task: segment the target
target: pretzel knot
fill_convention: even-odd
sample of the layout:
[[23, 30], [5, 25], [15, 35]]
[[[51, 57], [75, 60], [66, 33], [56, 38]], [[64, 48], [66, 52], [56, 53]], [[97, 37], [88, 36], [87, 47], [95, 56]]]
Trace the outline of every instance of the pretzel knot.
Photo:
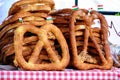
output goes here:
[[[75, 68], [76, 67], [78, 69], [84, 69], [82, 70], [91, 69], [97, 68], [102, 69], [110, 69], [112, 67], [113, 63], [112, 57], [110, 53], [110, 50], [108, 40], [108, 26], [107, 22], [102, 14], [99, 13], [95, 11], [93, 11], [90, 13], [83, 12], [85, 11], [81, 9], [79, 10], [74, 12], [71, 17], [70, 24], [70, 38], [72, 53], [73, 58], [72, 62]], [[91, 27], [93, 22], [94, 22], [95, 19], [97, 19], [99, 20], [101, 25], [100, 25], [101, 27], [96, 30], [96, 28]], [[81, 24], [77, 25], [76, 25], [78, 21], [81, 21], [85, 23], [84, 26], [85, 27], [78, 30], [76, 30], [77, 26], [80, 27], [81, 27]], [[81, 32], [85, 34], [75, 34], [77, 33], [81, 33]], [[85, 39], [82, 39], [83, 38]]]
[[[62, 32], [55, 26], [51, 24], [47, 24], [43, 26], [39, 28], [38, 28], [32, 25], [22, 25], [18, 27], [15, 31], [14, 38], [14, 44], [15, 54], [15, 58], [14, 63], [22, 68], [22, 69], [27, 70], [61, 70], [66, 69], [64, 68], [68, 65], [69, 61], [69, 52], [68, 47], [66, 41], [63, 36]], [[39, 38], [38, 39], [35, 46], [34, 46], [33, 51], [31, 51], [30, 56], [27, 61], [23, 55], [25, 55], [23, 51], [23, 48], [28, 44], [25, 44], [24, 39], [24, 37], [27, 32], [29, 32], [35, 35], [37, 35], [35, 36]], [[40, 64], [40, 59], [43, 58], [39, 56], [43, 54], [42, 53], [43, 51], [47, 51], [46, 52], [45, 56], [47, 56], [47, 60], [49, 60], [49, 62], [41, 63]], [[55, 36], [55, 40], [49, 40], [52, 38], [47, 34], [51, 33]], [[55, 42], [53, 43], [55, 44], [51, 44], [51, 41]], [[58, 45], [60, 50], [57, 49]], [[32, 40], [28, 42], [34, 41], [35, 40]]]

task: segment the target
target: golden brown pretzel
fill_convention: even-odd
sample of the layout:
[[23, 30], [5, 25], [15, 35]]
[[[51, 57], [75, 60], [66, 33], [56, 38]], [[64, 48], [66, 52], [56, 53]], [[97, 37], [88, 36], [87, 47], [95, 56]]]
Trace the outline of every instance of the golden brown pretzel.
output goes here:
[[[11, 46], [7, 48], [7, 51], [6, 49], [3, 59], [4, 57], [3, 62], [3, 63], [7, 63], [7, 61], [6, 61], [8, 57], [12, 56], [12, 54], [14, 58], [14, 45]], [[29, 47], [23, 47], [23, 55], [24, 57], [29, 55], [31, 53], [32, 49]]]
[[[18, 12], [15, 13], [17, 13], [22, 11], [33, 12], [44, 12], [48, 13], [52, 10], [51, 9], [49, 6], [45, 5], [41, 5], [31, 4], [27, 4], [29, 5], [22, 8], [20, 8]], [[38, 3], [37, 2], [37, 4], [38, 4]]]
[[[61, 32], [58, 28], [51, 24], [47, 24], [45, 25], [40, 28], [34, 27], [36, 26], [28, 25], [23, 25], [19, 27], [15, 30], [14, 42], [15, 54], [15, 64], [19, 63], [17, 64], [22, 68], [26, 70], [61, 70], [65, 69], [65, 68], [69, 62], [69, 53], [67, 44]], [[36, 45], [35, 46], [35, 47], [32, 54], [31, 53], [31, 57], [29, 59], [27, 63], [23, 57], [22, 53], [22, 49], [23, 45], [22, 46], [23, 40], [23, 35], [27, 32], [31, 32], [35, 34], [37, 34], [37, 35], [39, 39]], [[49, 41], [47, 37], [47, 33], [49, 32], [52, 32], [55, 36], [59, 43], [61, 47], [62, 53], [61, 52], [62, 57], [60, 61], [58, 57], [52, 48]], [[46, 50], [51, 61], [51, 63], [47, 64], [39, 64], [35, 63], [39, 60], [38, 54], [39, 56], [41, 51], [43, 47]], [[22, 60], [22, 64], [21, 62]], [[58, 33], [60, 34], [57, 34]]]
[[[2, 40], [5, 42], [3, 43], [4, 42], [0, 43], [1, 45], [1, 54], [5, 55], [4, 56], [3, 59], [4, 57], [3, 62], [3, 63], [7, 63], [6, 58], [7, 58], [12, 55], [14, 55], [15, 51], [14, 53], [14, 46], [12, 42], [13, 42], [13, 37], [10, 37], [10, 39], [6, 38], [8, 39]], [[38, 41], [38, 37], [36, 36], [29, 36], [31, 37], [26, 37], [24, 40], [23, 46], [24, 44], [28, 44], [22, 49], [26, 48], [25, 49], [23, 52], [24, 52], [23, 55], [24, 56], [26, 56], [30, 54], [30, 51], [33, 49], [31, 48], [34, 44], [35, 43], [31, 43], [33, 42], [37, 43], [35, 42]], [[52, 40], [56, 38], [55, 37], [52, 33], [49, 32], [48, 35], [48, 39], [51, 39], [50, 44], [53, 45], [54, 45], [54, 44]], [[9, 42], [12, 41], [11, 43]], [[3, 46], [2, 47], [2, 45], [3, 45]], [[44, 57], [43, 58], [44, 60]]]
[[9, 11], [9, 15], [8, 16], [12, 15], [12, 14], [16, 13], [16, 12], [20, 7], [21, 6], [25, 6], [29, 4], [35, 3], [39, 3], [43, 4], [47, 5], [45, 4], [50, 5], [51, 9], [54, 9], [54, 5], [55, 5], [53, 0], [21, 0], [19, 1], [18, 1], [12, 5], [12, 6]]
[[[21, 11], [22, 12], [17, 13], [14, 15], [12, 15], [2, 22], [2, 25], [0, 26], [0, 30], [6, 26], [7, 25], [16, 21], [19, 21], [19, 18], [23, 19], [24, 22], [24, 18], [27, 18], [28, 21], [29, 20], [29, 22], [30, 20], [33, 25], [34, 24], [37, 25], [45, 24], [46, 23], [45, 20], [42, 24], [42, 22], [38, 24], [37, 22], [37, 24], [35, 23], [36, 21], [33, 22], [33, 21], [31, 21], [31, 20], [31, 19], [34, 20], [36, 18], [31, 18], [30, 17], [33, 16], [36, 17], [45, 18], [49, 15], [45, 13], [33, 13]], [[26, 17], [28, 17], [30, 18], [29, 19], [28, 18]], [[51, 21], [52, 21], [52, 20], [51, 19]], [[13, 25], [14, 25], [14, 24], [13, 23]]]
[[[4, 59], [3, 58], [4, 62], [3, 63], [6, 63], [6, 61], [5, 61], [8, 56], [14, 55], [15, 52], [14, 53], [13, 36], [12, 37], [10, 37], [10, 40], [8, 42], [6, 42], [3, 44], [2, 42], [1, 45], [3, 45], [3, 46], [1, 46], [1, 54], [3, 54], [4, 55]], [[23, 44], [27, 44], [27, 43], [34, 42], [38, 40], [36, 36], [31, 36], [31, 37], [28, 37], [24, 39], [24, 43]], [[26, 53], [28, 49], [28, 48], [30, 48], [30, 44], [29, 47], [28, 46], [25, 46], [25, 47], [28, 47], [26, 51], [23, 52]], [[3, 41], [8, 40], [8, 38]], [[23, 54], [23, 56], [27, 54]], [[29, 49], [30, 52], [30, 49]], [[12, 39], [11, 38], [12, 38]], [[12, 42], [11, 42], [12, 41]]]
[[[10, 57], [12, 57], [12, 60], [13, 60], [14, 54], [15, 53], [13, 48], [14, 46], [13, 46], [13, 35], [9, 35], [6, 38], [4, 37], [1, 40], [2, 40], [0, 43], [1, 46], [0, 45], [1, 53], [3, 55], [5, 56], [3, 57], [3, 62], [1, 62], [6, 64], [11, 64], [11, 63], [9, 63], [9, 61], [7, 61], [7, 58], [11, 59]], [[33, 42], [34, 42], [38, 40], [36, 36], [27, 37], [24, 39], [24, 44], [28, 44], [29, 43], [29, 45], [27, 46], [29, 48], [29, 47], [32, 47], [30, 45], [33, 45]], [[48, 38], [52, 40], [52, 39], [55, 39], [55, 36], [51, 33], [50, 32], [48, 33]], [[27, 49], [26, 51], [23, 51], [24, 53], [23, 56], [27, 55], [28, 53], [30, 54], [29, 52], [31, 51], [29, 49]], [[15, 26], [18, 27], [20, 26], [16, 24]], [[51, 44], [55, 44], [54, 43], [50, 41]], [[9, 29], [9, 27], [6, 27], [6, 29]], [[6, 34], [11, 34], [11, 33], [6, 33]], [[21, 24], [20, 25], [23, 25], [23, 23]], [[1, 34], [2, 34], [2, 31], [1, 31]], [[12, 33], [14, 33], [14, 31]], [[25, 22], [24, 22], [25, 25]], [[26, 46], [25, 47], [26, 47]], [[32, 49], [31, 49], [32, 50]], [[28, 51], [27, 50], [28, 50]], [[12, 56], [13, 55], [13, 56]]]
[[56, 11], [50, 13], [50, 14], [53, 18], [54, 20], [54, 24], [58, 23], [56, 24], [63, 24], [61, 23], [68, 24], [69, 23], [69, 19], [71, 14], [73, 14], [71, 13], [75, 11], [69, 8], [65, 8], [65, 9], [56, 10]]
[[[5, 33], [7, 34], [3, 34], [5, 35], [1, 38], [0, 46], [1, 44], [0, 48], [0, 50], [3, 46], [13, 42], [13, 37], [14, 33], [12, 32], [15, 30], [10, 30]], [[8, 39], [8, 40], [7, 41], [7, 39]]]
[[3, 22], [1, 26], [0, 25], [0, 29], [1, 29], [8, 24], [9, 24], [15, 21], [19, 20], [19, 18], [22, 18], [27, 17], [33, 15], [31, 13], [27, 12], [21, 12], [17, 13], [14, 15], [10, 17], [4, 21]]
[[[91, 69], [97, 68], [102, 69], [109, 69], [111, 68], [113, 63], [112, 58], [110, 52], [109, 44], [108, 43], [108, 38], [107, 40], [108, 36], [107, 37], [108, 32], [107, 27], [108, 27], [107, 23], [103, 15], [95, 11], [91, 12], [91, 14], [89, 14], [89, 15], [84, 12], [84, 11], [80, 9], [80, 10], [74, 12], [71, 17], [70, 24], [70, 41], [71, 43], [73, 63], [74, 67], [76, 67], [78, 69], [84, 69], [82, 70]], [[77, 44], [75, 36], [75, 25], [76, 19], [79, 19], [84, 21], [86, 25], [86, 27], [84, 33], [85, 33], [84, 36], [84, 41], [83, 48], [79, 54], [78, 52], [76, 44]], [[95, 46], [101, 61], [101, 64], [93, 64], [85, 63], [85, 56], [86, 56], [88, 51], [87, 51], [89, 43], [88, 40], [89, 42], [89, 38], [91, 39]], [[104, 43], [104, 51], [101, 50], [100, 46], [97, 42], [94, 35], [93, 34], [93, 30], [92, 32], [91, 26], [93, 22], [94, 19], [99, 19], [101, 22], [101, 29], [102, 33], [101, 35], [103, 36], [102, 43], [100, 44]]]
[[[10, 23], [2, 28], [1, 26], [2, 30], [1, 28], [0, 34], [0, 38], [8, 31], [12, 29], [14, 29], [20, 25], [23, 24], [31, 24], [36, 26], [40, 26], [44, 25], [48, 23], [53, 23], [53, 21], [51, 20], [45, 20], [44, 18], [40, 17], [38, 16], [40, 15], [35, 14], [37, 15], [33, 14], [31, 14], [36, 16], [29, 16], [22, 19], [24, 21], [22, 23], [18, 21], [16, 17], [16, 19], [14, 18], [16, 20], [17, 20], [15, 23], [11, 23], [10, 25]], [[13, 22], [15, 20], [12, 21], [10, 20], [12, 19], [8, 20], [8, 21]], [[20, 15], [22, 15], [21, 13]], [[43, 13], [43, 15], [44, 15], [44, 14]], [[4, 24], [3, 23], [3, 25], [4, 25]], [[7, 21], [6, 21], [6, 22], [7, 22]]]
[[[103, 68], [108, 69], [110, 69], [111, 68], [113, 64], [113, 60], [111, 55], [109, 43], [108, 38], [108, 25], [106, 20], [104, 16], [96, 11], [93, 10], [91, 13], [94, 17], [94, 19], [99, 19], [101, 24], [101, 32], [103, 37], [102, 38], [103, 43], [103, 47], [105, 55], [105, 56], [107, 63], [103, 65]], [[97, 17], [96, 18], [96, 16], [97, 16]]]
[[[59, 15], [63, 16], [61, 15], [62, 13], [64, 17], [67, 13], [69, 15], [73, 13], [71, 12], [75, 11], [69, 8], [64, 8], [66, 9], [62, 9], [54, 11], [49, 14], [52, 16]], [[64, 16], [64, 14], [65, 14], [65, 15]]]
[[26, 17], [22, 20], [25, 21], [35, 21], [33, 20], [38, 21], [44, 21], [45, 19], [40, 17], [32, 16], [28, 16], [30, 17]]

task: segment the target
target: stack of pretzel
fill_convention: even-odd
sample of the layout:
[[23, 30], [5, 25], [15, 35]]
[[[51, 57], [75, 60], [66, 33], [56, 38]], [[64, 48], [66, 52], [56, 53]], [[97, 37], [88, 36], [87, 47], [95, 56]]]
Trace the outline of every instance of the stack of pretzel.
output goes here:
[[63, 8], [65, 9], [56, 10], [50, 13], [50, 14], [53, 18], [53, 24], [55, 25], [60, 29], [64, 36], [68, 44], [69, 47], [70, 45], [69, 46], [70, 42], [69, 39], [70, 41], [69, 34], [69, 22], [71, 14], [75, 11], [69, 8]]
[[[98, 68], [101, 69], [110, 69], [112, 67], [113, 63], [112, 57], [110, 51], [108, 40], [108, 26], [106, 21], [103, 15], [95, 11], [94, 10], [90, 12], [89, 10], [84, 9], [80, 9], [76, 11], [71, 9], [66, 8], [66, 9], [57, 10], [57, 11], [51, 13], [51, 15], [54, 19], [54, 25], [56, 25], [62, 32], [63, 33], [66, 40], [68, 44], [70, 52], [71, 61], [69, 66], [73, 65], [72, 66], [78, 69], [82, 69], [82, 70]], [[92, 27], [92, 26], [95, 22], [93, 21], [98, 20], [100, 21], [100, 27], [96, 26], [97, 27]]]
[[[94, 10], [90, 11], [83, 9], [74, 10], [66, 8], [64, 9], [54, 11], [54, 1], [50, 0], [21, 0], [13, 4], [9, 11], [9, 13], [7, 19], [3, 21], [3, 22], [0, 26], [0, 63], [9, 64], [11, 64], [17, 67], [19, 67], [25, 70], [63, 70], [69, 65], [81, 70], [94, 69], [96, 68], [101, 69], [111, 69], [113, 62], [112, 57], [110, 51], [108, 40], [108, 25], [103, 15]], [[100, 22], [100, 27], [92, 27], [93, 23], [97, 18]], [[46, 17], [49, 16], [49, 15], [53, 17], [53, 20], [46, 20]]]
[[[70, 20], [70, 41], [72, 53], [72, 63], [75, 68], [84, 70], [97, 68], [100, 69], [111, 69], [111, 68], [113, 64], [113, 60], [111, 55], [110, 50], [108, 39], [108, 26], [107, 22], [105, 18], [102, 14], [97, 12], [98, 11], [91, 10], [93, 11], [86, 11], [82, 9], [80, 9], [72, 13]], [[100, 21], [100, 27], [92, 27], [92, 25], [96, 19]], [[84, 22], [84, 25], [79, 23], [77, 22]]]
[[46, 17], [49, 16], [49, 13], [54, 10], [54, 5], [55, 5], [53, 0], [20, 0], [13, 4], [9, 11], [8, 17], [3, 22], [0, 26], [0, 59], [1, 63], [6, 64], [11, 64], [21, 68], [25, 70], [64, 70], [67, 65], [69, 62], [69, 52], [67, 44], [62, 33], [56, 26], [52, 24], [53, 22], [53, 20], [47, 20]]

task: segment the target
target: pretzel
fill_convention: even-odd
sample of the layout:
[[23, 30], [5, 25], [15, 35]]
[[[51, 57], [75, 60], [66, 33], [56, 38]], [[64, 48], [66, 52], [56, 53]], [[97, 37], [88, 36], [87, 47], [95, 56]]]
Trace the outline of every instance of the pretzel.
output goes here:
[[[8, 62], [6, 61], [8, 57], [12, 56], [13, 55], [14, 55], [14, 45], [13, 45], [9, 47], [8, 47], [6, 51], [5, 52], [3, 59], [4, 58], [3, 60], [5, 64], [6, 63]], [[23, 55], [24, 57], [30, 54], [32, 50], [30, 47], [23, 47]], [[13, 57], [14, 57], [15, 56], [13, 56]]]
[[[72, 52], [73, 66], [77, 68], [77, 69], [81, 69], [84, 70], [97, 68], [102, 69], [110, 69], [112, 67], [113, 63], [112, 58], [110, 52], [110, 50], [108, 42], [108, 34], [107, 36], [108, 32], [108, 28], [107, 30], [108, 26], [107, 23], [103, 15], [95, 11], [93, 11], [90, 13], [89, 14], [89, 15], [84, 12], [84, 11], [80, 9], [80, 10], [74, 12], [71, 17], [70, 22], [70, 39]], [[75, 24], [76, 20], [80, 20], [79, 19], [84, 21], [85, 23], [84, 38], [84, 42], [82, 50], [78, 53], [78, 50], [76, 44], [77, 44], [75, 36]], [[90, 37], [90, 39], [91, 39], [95, 46], [101, 61], [101, 64], [94, 64], [86, 63], [85, 61], [85, 57], [88, 53], [87, 49], [88, 49], [89, 42], [88, 42]], [[104, 51], [102, 51], [100, 46], [97, 42], [94, 35], [93, 36], [93, 32], [91, 26], [93, 22], [94, 19], [99, 19], [101, 22], [101, 32], [102, 34], [100, 35], [104, 36], [100, 38], [102, 38], [102, 43], [101, 43], [103, 46]]]
[[[3, 21], [2, 25], [0, 26], [0, 30], [3, 28], [7, 25], [16, 21], [19, 21], [19, 18], [22, 18], [24, 20], [24, 18], [27, 18], [27, 20], [29, 20], [30, 21], [30, 18], [31, 16], [34, 16], [34, 17], [46, 18], [49, 15], [45, 13], [30, 13], [30, 12], [24, 12], [24, 11], [21, 11], [21, 12], [15, 14], [15, 15], [12, 15], [9, 17], [7, 18]], [[35, 24], [35, 22], [32, 22], [33, 24]], [[35, 18], [32, 18], [33, 21]], [[41, 25], [41, 23], [39, 23], [39, 25]], [[27, 17], [29, 17], [29, 19]], [[53, 21], [51, 20], [51, 21]], [[38, 23], [37, 23], [38, 24]]]
[[[69, 53], [67, 44], [61, 32], [58, 28], [51, 24], [47, 24], [45, 25], [40, 28], [34, 27], [36, 26], [28, 25], [23, 25], [19, 27], [15, 30], [14, 42], [15, 54], [15, 60], [14, 62], [17, 66], [17, 64], [22, 68], [25, 70], [62, 70], [66, 67], [69, 62]], [[29, 62], [25, 61], [25, 60], [22, 54], [23, 40], [24, 37], [22, 36], [27, 32], [31, 32], [38, 35], [39, 40], [38, 41], [36, 44], [32, 54], [31, 55], [31, 56], [28, 61]], [[47, 37], [47, 33], [50, 32], [52, 32], [55, 36], [59, 43], [61, 47], [62, 53], [61, 52], [62, 57], [60, 61], [58, 57], [58, 56], [51, 47], [50, 43]], [[52, 63], [46, 64], [37, 64], [37, 62], [39, 59], [38, 54], [39, 56], [42, 49], [43, 47], [47, 52], [48, 55], [51, 62]], [[21, 62], [22, 60], [22, 64]], [[60, 34], [57, 34], [58, 33]]]
[[[1, 48], [1, 54], [3, 54], [5, 56], [3, 57], [4, 59], [3, 59], [3, 63], [7, 63], [6, 59], [10, 56], [10, 57], [13, 55], [14, 55], [15, 52], [14, 52], [13, 38], [12, 37], [10, 38], [11, 40], [10, 41], [12, 41], [11, 43], [9, 41], [4, 43], [6, 45], [2, 46], [2, 48]], [[24, 43], [25, 44], [25, 43], [29, 43], [29, 42], [36, 41], [37, 40], [37, 37], [32, 36], [32, 37], [25, 38], [24, 42], [26, 42]], [[27, 46], [27, 50], [23, 51], [25, 54], [26, 55], [26, 52], [27, 50], [30, 51], [31, 49], [28, 50], [28, 48], [30, 48], [30, 46], [29, 47]], [[8, 39], [5, 39], [8, 40]], [[26, 46], [25, 46], [26, 49]], [[11, 38], [12, 38], [12, 39]], [[9, 43], [8, 42], [9, 42]], [[2, 44], [3, 45], [3, 44]]]
[[[65, 15], [63, 14], [68, 14], [68, 15], [72, 13], [74, 10], [73, 10], [69, 8], [64, 8], [66, 9], [61, 9], [51, 12], [50, 13], [51, 16], [60, 15], [62, 16], [63, 15], [64, 17]], [[61, 15], [61, 14], [62, 14], [62, 15]]]
[[[110, 68], [111, 68], [113, 64], [113, 60], [111, 55], [110, 52], [110, 48], [108, 38], [108, 25], [106, 20], [104, 16], [96, 11], [92, 11], [91, 13], [94, 17], [95, 19], [99, 19], [101, 22], [101, 33], [103, 33], [103, 37], [102, 38], [103, 42], [103, 46], [106, 57], [107, 64], [104, 65], [104, 67], [109, 69]], [[97, 17], [96, 18], [96, 16], [97, 16]]]
[[[0, 28], [1, 29], [8, 24], [12, 23], [12, 22], [16, 21], [20, 18], [24, 18], [25, 17], [33, 15], [32, 14], [28, 12], [21, 12], [17, 13], [4, 21], [3, 22]], [[21, 14], [22, 14], [22, 15], [21, 16]]]
[[[75, 11], [69, 8], [63, 8], [65, 9], [61, 9], [51, 12], [50, 13], [51, 16], [58, 16], [59, 15], [64, 16], [68, 16], [69, 14], [69, 16]], [[89, 10], [84, 9], [80, 9], [83, 10], [87, 15], [88, 11]]]
[[7, 31], [1, 39], [2, 40], [9, 38], [7, 37], [12, 37], [14, 34], [14, 29], [10, 29], [12, 30]]
[[[8, 57], [11, 57], [12, 55], [14, 55], [15, 52], [14, 52], [14, 45], [13, 45], [14, 44], [9, 42], [9, 39], [8, 38], [4, 40], [5, 41], [4, 44], [6, 44], [6, 45], [3, 45], [3, 43], [0, 44], [3, 45], [1, 50], [1, 54], [3, 54], [5, 56], [3, 57], [3, 63], [8, 63], [9, 64], [8, 61], [6, 61]], [[30, 36], [30, 37], [27, 37], [24, 40], [23, 46], [24, 44], [28, 44], [23, 49], [25, 49], [23, 52], [24, 52], [23, 55], [26, 58], [26, 56], [30, 55], [30, 53], [33, 48], [33, 47], [35, 44], [31, 42], [35, 42], [36, 43], [37, 40], [39, 39], [36, 36]], [[48, 39], [50, 39], [51, 41], [50, 42], [51, 45], [54, 45], [54, 44], [52, 40], [55, 39], [55, 36], [53, 34], [49, 32], [48, 34]], [[13, 39], [11, 39], [12, 37], [10, 37], [10, 40], [12, 40], [13, 41]], [[7, 40], [7, 42], [5, 40]], [[44, 59], [44, 57], [42, 59]], [[26, 50], [26, 49], [28, 49]], [[8, 42], [9, 42], [9, 43]], [[27, 57], [28, 58], [28, 57]]]
[[68, 24], [69, 22], [67, 19], [66, 21], [64, 17], [54, 17], [53, 16], [54, 20], [53, 19], [54, 23], [61, 24]]
[[69, 19], [72, 12], [74, 12], [74, 10], [67, 8], [63, 9], [62, 9], [51, 12], [50, 14], [53, 18], [54, 20], [54, 24], [57, 24], [55, 23], [59, 24], [64, 23], [64, 24], [68, 24], [69, 23]]
[[25, 6], [29, 4], [37, 3], [41, 3], [41, 6], [43, 4], [47, 5], [46, 4], [50, 6], [52, 10], [54, 9], [54, 5], [55, 5], [53, 0], [28, 0], [30, 1], [26, 0], [22, 0], [18, 1], [12, 5], [12, 6], [9, 11], [9, 15], [7, 16], [13, 15], [15, 12], [16, 14], [16, 12], [20, 7], [21, 6]]
[[[15, 31], [12, 31], [12, 36], [11, 33], [6, 33], [7, 36], [3, 36], [2, 40], [1, 38], [2, 41], [0, 43], [1, 47], [0, 45], [1, 53], [2, 54], [4, 55], [3, 59], [3, 63], [8, 64], [9, 64], [9, 61], [5, 61], [7, 60], [7, 58], [11, 59], [12, 61], [13, 59], [14, 56], [11, 55], [13, 55], [14, 55], [13, 43], [13, 32]], [[29, 42], [29, 48], [31, 44], [34, 45], [30, 42], [34, 41], [35, 42], [37, 37], [33, 36], [30, 37], [26, 38], [25, 38], [24, 42], [26, 42], [23, 44], [28, 44]], [[48, 33], [48, 38], [52, 40], [52, 39], [56, 39], [55, 38], [52, 33]], [[17, 27], [19, 27], [19, 25], [23, 25], [23, 23], [18, 25], [17, 24], [13, 24]], [[26, 56], [26, 52], [24, 51], [23, 57], [25, 53]], [[6, 27], [7, 30], [8, 29], [9, 30], [9, 27]], [[54, 43], [50, 41], [51, 45], [52, 44]], [[3, 32], [4, 31], [1, 31], [1, 35]], [[12, 57], [12, 58], [12, 59], [10, 58], [9, 57], [13, 56]], [[11, 26], [10, 28], [12, 28]], [[25, 25], [25, 22], [24, 23]], [[14, 27], [13, 26], [13, 28], [14, 28]], [[10, 31], [8, 31], [8, 32], [9, 32]], [[6, 37], [6, 38], [5, 39], [5, 37]], [[10, 62], [10, 64], [11, 64], [11, 63]], [[4, 29], [5, 29], [5, 28], [4, 28]]]
[[0, 42], [0, 46], [1, 44], [0, 49], [1, 49], [5, 46], [13, 42], [13, 37], [9, 37], [3, 41]]
[[45, 18], [49, 15], [47, 13], [39, 12], [35, 12], [37, 13], [32, 13], [32, 16], [44, 18]]
[[41, 5], [37, 3], [38, 4], [28, 4], [28, 6], [22, 7], [18, 10], [21, 10], [15, 13], [17, 13], [23, 11], [31, 12], [35, 12], [39, 11], [40, 12], [44, 12], [48, 13], [52, 10], [51, 9], [48, 5]]
[[69, 39], [69, 27], [68, 29], [69, 25], [69, 23], [70, 15], [73, 14], [71, 13], [75, 11], [69, 8], [64, 8], [66, 9], [62, 9], [56, 10], [52, 12], [50, 12], [49, 16], [50, 14], [53, 18], [53, 24], [57, 26], [62, 32], [64, 36], [68, 43]]
[[38, 21], [44, 21], [45, 19], [40, 17], [32, 16], [28, 16], [30, 17], [26, 17], [22, 20], [25, 21], [35, 21], [33, 20]]
[[23, 24], [32, 24], [36, 26], [40, 26], [44, 25], [48, 23], [53, 23], [53, 21], [51, 20], [45, 20], [44, 18], [33, 16], [30, 16], [23, 18], [23, 22], [22, 23], [17, 21], [14, 23], [6, 25], [3, 29], [2, 27], [2, 30], [0, 32], [0, 38], [8, 31], [12, 29], [14, 29], [20, 25]]

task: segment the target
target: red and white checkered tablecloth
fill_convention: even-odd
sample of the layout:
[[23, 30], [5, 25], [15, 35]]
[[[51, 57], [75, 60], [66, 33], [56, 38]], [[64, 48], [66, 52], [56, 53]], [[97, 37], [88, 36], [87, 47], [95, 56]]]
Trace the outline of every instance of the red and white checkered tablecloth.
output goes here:
[[81, 70], [77, 70], [67, 69], [64, 71], [9, 71], [1, 70], [0, 73], [0, 80], [24, 80], [22, 79], [27, 80], [120, 80], [120, 69], [118, 68], [113, 68], [110, 70], [100, 70], [96, 69], [92, 70], [85, 70], [87, 71]]
[[102, 70], [98, 69], [88, 70], [81, 70], [67, 69], [63, 71], [24, 71], [20, 69], [18, 69], [15, 67], [8, 65], [0, 65], [0, 80], [120, 80], [120, 68], [113, 67], [111, 70]]

